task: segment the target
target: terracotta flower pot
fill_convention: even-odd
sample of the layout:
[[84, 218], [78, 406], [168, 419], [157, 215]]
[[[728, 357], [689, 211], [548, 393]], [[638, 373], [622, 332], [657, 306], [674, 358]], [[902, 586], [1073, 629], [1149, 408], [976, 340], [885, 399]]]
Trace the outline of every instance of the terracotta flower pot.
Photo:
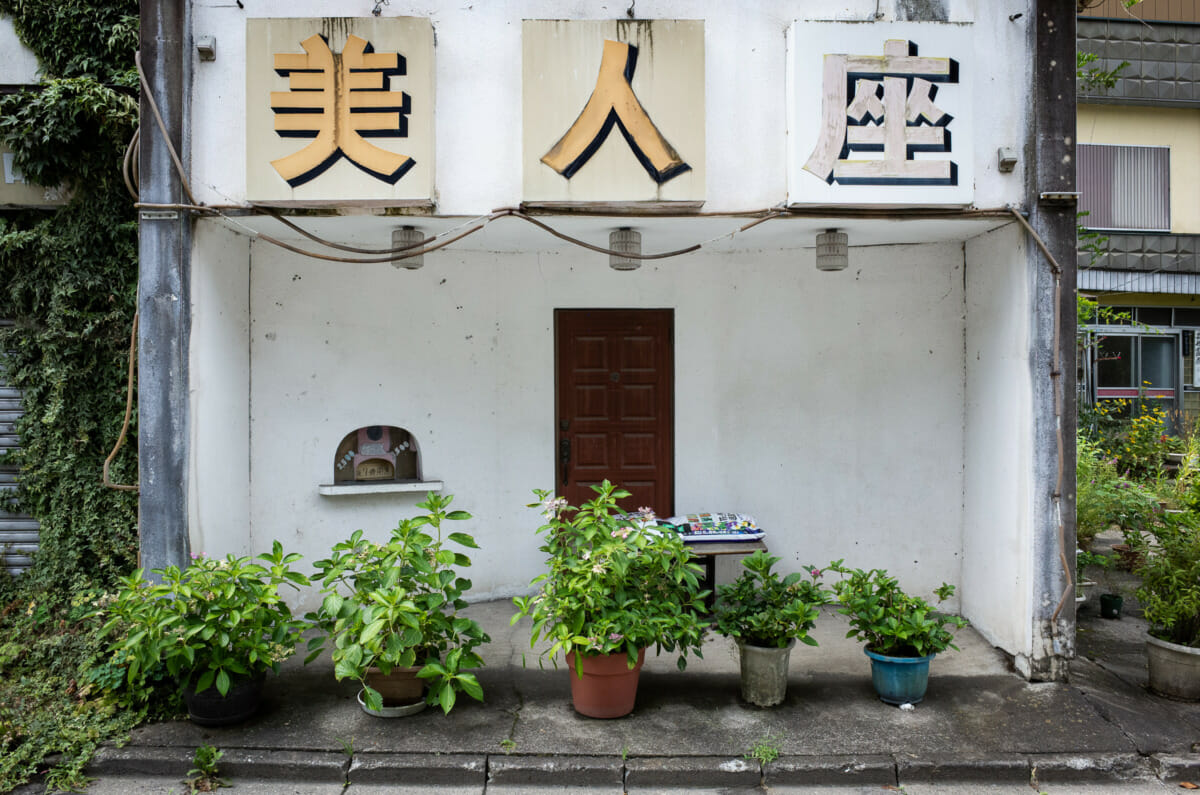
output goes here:
[[576, 674], [574, 653], [567, 654], [566, 660], [571, 687], [574, 710], [588, 717], [605, 719], [623, 717], [632, 711], [635, 703], [638, 681], [646, 650], [640, 649], [635, 667], [629, 669], [627, 653], [622, 652], [613, 654], [582, 656], [582, 677]]
[[1117, 567], [1124, 571], [1131, 571], [1143, 562], [1141, 552], [1133, 550], [1128, 544], [1115, 544], [1110, 546], [1118, 556], [1118, 562]]
[[365, 680], [366, 685], [379, 692], [383, 700], [383, 711], [379, 712], [368, 709], [364, 701], [360, 700], [360, 704], [366, 713], [380, 717], [395, 717], [413, 714], [424, 709], [425, 682], [415, 676], [422, 666], [405, 668], [393, 668], [389, 674], [383, 674], [381, 670], [373, 667], [367, 669]]

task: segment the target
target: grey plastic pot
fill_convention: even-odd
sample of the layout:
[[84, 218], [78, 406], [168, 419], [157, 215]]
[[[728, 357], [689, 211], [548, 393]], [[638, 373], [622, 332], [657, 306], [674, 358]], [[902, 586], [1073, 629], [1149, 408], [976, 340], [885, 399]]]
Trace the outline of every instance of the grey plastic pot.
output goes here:
[[774, 706], [782, 702], [786, 695], [790, 653], [796, 642], [794, 638], [783, 648], [757, 646], [738, 642], [740, 658], [741, 684], [742, 698], [752, 704], [764, 707]]
[[1159, 694], [1185, 700], [1200, 700], [1200, 649], [1164, 641], [1152, 636], [1147, 636], [1147, 651], [1150, 689]]

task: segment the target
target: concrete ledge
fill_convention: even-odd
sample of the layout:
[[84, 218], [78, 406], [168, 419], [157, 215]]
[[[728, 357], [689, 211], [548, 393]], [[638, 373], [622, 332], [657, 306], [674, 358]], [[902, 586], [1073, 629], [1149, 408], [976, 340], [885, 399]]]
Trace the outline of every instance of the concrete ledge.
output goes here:
[[1150, 759], [1136, 754], [1126, 753], [1122, 754], [1061, 754], [1033, 755], [1028, 757], [1032, 768], [1031, 780], [1038, 784], [1103, 783], [1144, 780], [1153, 780], [1157, 778], [1153, 763]]
[[487, 769], [487, 760], [485, 755], [376, 753], [356, 753], [349, 767], [347, 778], [352, 785], [391, 785], [414, 784], [445, 786], [477, 786], [481, 789], [486, 781]]
[[699, 756], [672, 758], [631, 758], [625, 762], [625, 786], [627, 790], [662, 789], [716, 789], [756, 787], [761, 783], [762, 775], [758, 762], [738, 757], [723, 757]]
[[833, 756], [782, 756], [764, 767], [764, 783], [769, 787], [781, 787], [790, 788], [820, 786], [897, 786], [896, 765], [890, 757], [881, 755]]
[[88, 775], [100, 778], [114, 776], [166, 776], [177, 775], [182, 780], [191, 768], [195, 751], [176, 747], [129, 746], [124, 748], [106, 747], [100, 748], [86, 769]]
[[1184, 781], [1200, 784], [1200, 754], [1163, 754], [1154, 754], [1152, 758], [1158, 776], [1164, 783], [1175, 784]]
[[998, 754], [986, 757], [975, 757], [959, 755], [936, 755], [926, 758], [919, 758], [901, 755], [896, 757], [896, 772], [899, 784], [931, 784], [967, 782], [972, 783], [1029, 784], [1031, 769], [1029, 758], [1019, 754]]
[[349, 760], [344, 753], [313, 751], [271, 750], [238, 749], [221, 749], [224, 753], [217, 765], [221, 777], [240, 780], [297, 781], [339, 783], [345, 782]]
[[619, 757], [505, 755], [488, 757], [487, 783], [489, 790], [492, 786], [555, 787], [559, 788], [591, 786], [598, 788], [609, 786], [621, 787], [623, 780], [623, 763]]

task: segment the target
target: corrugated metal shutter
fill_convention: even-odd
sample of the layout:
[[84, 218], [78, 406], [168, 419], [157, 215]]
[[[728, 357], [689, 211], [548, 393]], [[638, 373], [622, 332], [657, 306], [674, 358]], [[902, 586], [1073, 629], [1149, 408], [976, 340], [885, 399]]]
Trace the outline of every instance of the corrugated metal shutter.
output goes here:
[[[6, 511], [12, 490], [16, 484], [17, 472], [15, 468], [0, 465], [0, 565], [11, 574], [17, 574], [27, 569], [31, 564], [30, 554], [38, 547], [38, 522], [27, 515]], [[4, 373], [0, 369], [0, 452], [6, 452], [18, 446], [16, 423], [21, 414], [20, 393], [5, 382]], [[3, 326], [8, 324], [0, 321]]]
[[1151, 273], [1134, 271], [1115, 271], [1091, 269], [1078, 271], [1077, 286], [1080, 291], [1115, 293], [1154, 293], [1188, 295], [1200, 293], [1200, 274], [1190, 273], [1160, 272]]
[[1078, 161], [1077, 177], [1081, 194], [1079, 210], [1088, 213], [1081, 221], [1089, 229], [1116, 230], [1170, 231], [1169, 172], [1169, 147], [1080, 144], [1077, 151]]

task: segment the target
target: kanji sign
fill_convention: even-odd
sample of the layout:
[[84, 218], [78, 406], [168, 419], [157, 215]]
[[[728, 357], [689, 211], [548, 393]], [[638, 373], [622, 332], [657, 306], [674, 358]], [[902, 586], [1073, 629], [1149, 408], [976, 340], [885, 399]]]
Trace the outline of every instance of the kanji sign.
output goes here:
[[363, 17], [304, 19], [252, 19], [247, 21], [247, 194], [251, 200], [300, 203], [340, 201], [394, 205], [431, 203], [433, 192], [433, 29], [428, 19]]
[[604, 141], [614, 125], [618, 124], [632, 150], [651, 178], [660, 184], [691, 168], [662, 135], [636, 97], [630, 82], [636, 69], [637, 47], [624, 43], [606, 40], [595, 89], [583, 110], [567, 132], [540, 161], [569, 179], [585, 164]]
[[842, 23], [796, 23], [789, 42], [793, 67], [789, 77], [790, 120], [795, 134], [790, 142], [789, 203], [968, 204], [973, 194], [973, 156], [969, 90], [960, 62], [965, 38], [954, 27], [917, 23], [853, 26]]
[[523, 23], [524, 201], [545, 205], [609, 202], [653, 202], [699, 206], [704, 198], [705, 150], [704, 29], [703, 21], [656, 20], [610, 21], [527, 20]]
[[316, 34], [303, 41], [304, 54], [281, 53], [274, 56], [276, 72], [289, 78], [290, 91], [271, 93], [271, 106], [275, 114], [275, 130], [281, 137], [312, 138], [313, 142], [292, 155], [272, 161], [272, 165], [292, 187], [310, 181], [343, 155], [358, 168], [392, 185], [413, 166], [413, 158], [371, 145], [364, 136], [408, 137], [406, 119], [412, 100], [406, 93], [386, 90], [389, 76], [404, 74], [403, 58], [397, 53], [370, 53], [368, 41], [350, 34], [340, 55], [335, 55], [324, 38]]

